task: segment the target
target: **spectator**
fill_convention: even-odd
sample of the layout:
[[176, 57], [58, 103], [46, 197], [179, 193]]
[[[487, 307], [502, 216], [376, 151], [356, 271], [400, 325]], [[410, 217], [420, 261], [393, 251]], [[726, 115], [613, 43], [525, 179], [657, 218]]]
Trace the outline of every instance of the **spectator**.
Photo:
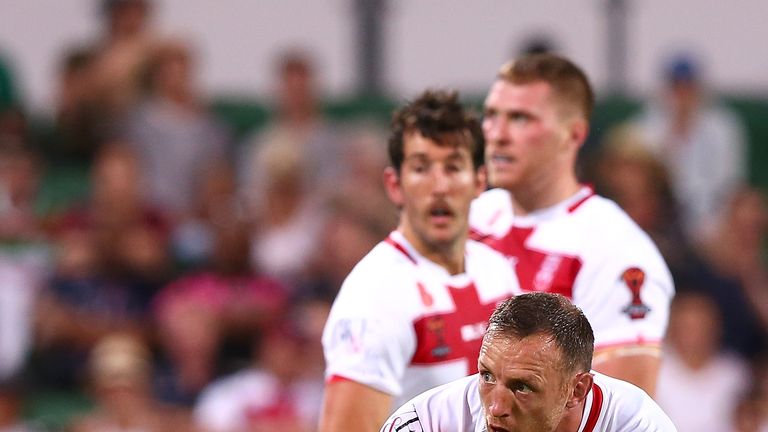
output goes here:
[[301, 180], [302, 185], [312, 193], [335, 187], [335, 182], [342, 169], [337, 159], [343, 154], [339, 135], [335, 129], [328, 124], [321, 113], [316, 86], [316, 75], [315, 66], [308, 55], [299, 51], [288, 51], [279, 55], [276, 65], [276, 117], [270, 126], [247, 143], [245, 165], [240, 167], [245, 179], [248, 196], [252, 199], [254, 205], [258, 206], [264, 195], [267, 183], [262, 174], [269, 165], [267, 155], [274, 151], [272, 147], [286, 147], [291, 149], [286, 151], [300, 155], [306, 173]]
[[737, 355], [721, 351], [721, 325], [717, 306], [706, 295], [683, 292], [676, 297], [672, 306], [664, 360], [661, 368], [657, 394], [658, 403], [670, 417], [681, 432], [727, 431], [732, 423], [732, 417], [738, 398], [746, 390], [748, 381], [748, 367]]
[[283, 146], [276, 145], [267, 149], [263, 154], [265, 165], [265, 188], [263, 200], [255, 215], [256, 225], [252, 248], [253, 265], [271, 276], [276, 277], [292, 286], [309, 265], [311, 254], [316, 248], [319, 237], [327, 215], [322, 197], [310, 190], [304, 180], [307, 170], [307, 162], [298, 148], [287, 145]]
[[140, 198], [141, 183], [139, 166], [131, 151], [121, 146], [107, 146], [100, 152], [93, 170], [93, 190], [90, 200], [66, 212], [54, 224], [54, 236], [57, 247], [56, 271], [38, 302], [37, 324], [39, 373], [46, 383], [71, 388], [83, 379], [85, 358], [93, 344], [105, 335], [117, 330], [143, 332], [150, 299], [167, 276], [168, 267], [167, 250], [168, 225], [163, 215], [146, 205]]
[[165, 287], [158, 295], [155, 301], [155, 315], [165, 359], [157, 381], [160, 397], [165, 400], [180, 403], [191, 404], [201, 389], [207, 385], [221, 370], [221, 362], [230, 363], [227, 358], [222, 359], [222, 350], [228, 341], [235, 354], [272, 324], [282, 312], [287, 300], [287, 291], [283, 286], [252, 271], [248, 258], [249, 237], [247, 224], [225, 213], [213, 221], [214, 245], [211, 265], [185, 275]]
[[158, 432], [194, 431], [189, 413], [177, 408], [164, 405], [153, 399], [151, 392], [151, 358], [147, 347], [139, 340], [127, 335], [112, 334], [99, 341], [90, 355], [89, 365], [90, 383], [96, 405], [96, 409], [72, 423], [70, 430], [76, 432], [131, 431]]
[[762, 249], [768, 232], [768, 204], [764, 195], [754, 188], [742, 187], [734, 192], [724, 207], [722, 216], [712, 233], [702, 238], [697, 246], [709, 271], [701, 273], [696, 285], [714, 298], [723, 319], [723, 341], [726, 347], [750, 359], [755, 359], [768, 351], [768, 275]]
[[[303, 328], [284, 323], [267, 336], [252, 367], [217, 381], [204, 391], [195, 410], [196, 422], [206, 432], [235, 432], [244, 430], [264, 432], [292, 431], [307, 432], [314, 430], [317, 423], [317, 409], [321, 404], [323, 386], [322, 369], [316, 362], [323, 357], [319, 337], [323, 320], [316, 320], [316, 325]], [[324, 311], [327, 317], [328, 307], [326, 303]], [[295, 318], [309, 318], [306, 316], [299, 316]]]
[[195, 190], [210, 167], [226, 160], [227, 137], [225, 132], [204, 107], [199, 98], [194, 80], [194, 58], [190, 49], [184, 42], [166, 41], [153, 50], [145, 76], [145, 81], [148, 91], [147, 96], [128, 118], [125, 132], [130, 143], [134, 146], [147, 174], [147, 186], [148, 198], [156, 205], [161, 206], [176, 218], [182, 220], [189, 216], [192, 211]]
[[725, 196], [734, 187], [746, 179], [746, 140], [744, 126], [735, 114], [716, 102], [708, 92], [696, 59], [689, 55], [680, 55], [671, 59], [664, 71], [665, 87], [661, 98], [651, 102], [634, 122], [641, 132], [650, 150], [666, 164], [672, 176], [672, 184], [676, 195], [681, 200], [683, 225], [692, 237], [710, 228]]
[[95, 90], [93, 86], [93, 78], [97, 53], [93, 48], [73, 48], [65, 53], [59, 67], [56, 97], [56, 109], [53, 135], [49, 137], [46, 145], [51, 157], [60, 163], [64, 161], [82, 164], [90, 164], [95, 156], [104, 134], [99, 128], [103, 126], [101, 116], [105, 115], [97, 103]]
[[152, 4], [152, 0], [100, 0], [105, 29], [101, 40], [96, 43], [91, 85], [96, 102], [103, 110], [104, 122], [113, 123], [137, 102], [140, 94], [140, 76], [142, 67], [147, 60], [154, 44], [154, 38], [149, 31]]

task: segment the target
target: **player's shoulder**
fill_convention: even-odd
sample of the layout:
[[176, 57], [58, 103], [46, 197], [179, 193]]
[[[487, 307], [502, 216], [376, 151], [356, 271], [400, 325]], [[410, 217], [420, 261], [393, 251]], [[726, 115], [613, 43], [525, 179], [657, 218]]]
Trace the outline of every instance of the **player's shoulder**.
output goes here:
[[643, 401], [646, 397], [650, 397], [646, 392], [637, 386], [629, 382], [619, 379], [594, 371], [592, 371], [595, 383], [602, 388], [604, 393], [613, 394], [627, 401], [634, 401], [638, 404]]
[[600, 195], [593, 195], [572, 211], [571, 218], [573, 226], [569, 229], [581, 231], [582, 235], [590, 239], [591, 243], [603, 246], [617, 243], [642, 245], [655, 247], [647, 233], [635, 222], [631, 218], [620, 206], [613, 201]]
[[415, 268], [415, 262], [412, 257], [395, 243], [385, 241], [381, 241], [358, 262], [353, 268], [347, 277], [345, 283], [352, 281], [352, 282], [363, 281], [367, 283], [377, 280], [386, 280], [406, 274], [412, 273]]
[[381, 431], [398, 430], [403, 426], [411, 428], [404, 430], [431, 431], [450, 430], [460, 432], [474, 430], [474, 420], [483, 419], [480, 414], [481, 408], [477, 387], [477, 374], [458, 379], [423, 392], [404, 404], [392, 414], [383, 427]]
[[609, 420], [618, 426], [632, 424], [638, 426], [636, 430], [672, 432], [676, 430], [672, 422], [655, 401], [642, 389], [628, 382], [595, 372], [593, 372], [596, 386], [600, 389], [602, 398], [602, 410], [605, 414], [601, 416], [605, 421]]
[[609, 232], [624, 231], [640, 234], [642, 231], [639, 227], [619, 205], [613, 201], [596, 193], [572, 210], [572, 217], [586, 226], [593, 227], [595, 232]]
[[508, 230], [511, 225], [513, 216], [513, 212], [511, 195], [507, 190], [499, 188], [495, 188], [484, 192], [472, 202], [469, 215], [469, 223], [472, 230], [482, 235], [502, 235]]
[[330, 317], [335, 317], [339, 314], [345, 315], [350, 313], [357, 314], [374, 310], [383, 313], [394, 308], [403, 303], [410, 304], [408, 300], [414, 295], [411, 291], [418, 279], [417, 267], [412, 258], [389, 242], [383, 241], [378, 244], [364, 257], [354, 267], [344, 280], [334, 301]]
[[469, 239], [466, 244], [465, 249], [469, 258], [479, 260], [477, 261], [492, 262], [495, 264], [498, 260], [498, 262], [506, 263], [506, 267], [509, 265], [504, 255], [486, 244], [480, 241]]

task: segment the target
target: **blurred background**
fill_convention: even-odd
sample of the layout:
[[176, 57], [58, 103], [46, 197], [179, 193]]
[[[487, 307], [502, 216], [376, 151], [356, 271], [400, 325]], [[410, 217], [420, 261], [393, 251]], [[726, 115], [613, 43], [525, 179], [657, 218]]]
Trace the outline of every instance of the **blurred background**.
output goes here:
[[397, 215], [380, 186], [391, 110], [428, 87], [458, 89], [466, 103], [478, 110], [500, 64], [523, 52], [553, 51], [567, 56], [586, 69], [599, 99], [580, 163], [581, 179], [620, 204], [657, 243], [669, 264], [679, 293], [673, 308], [658, 399], [683, 431], [768, 431], [768, 277], [765, 241], [768, 228], [768, 60], [763, 43], [768, 4], [761, 0], [722, 2], [640, 0], [576, 0], [565, 2], [422, 0], [258, 0], [0, 0], [0, 432], [41, 430], [106, 431], [314, 431], [322, 392], [323, 359], [319, 339], [327, 312], [343, 278], [360, 258], [395, 226]]

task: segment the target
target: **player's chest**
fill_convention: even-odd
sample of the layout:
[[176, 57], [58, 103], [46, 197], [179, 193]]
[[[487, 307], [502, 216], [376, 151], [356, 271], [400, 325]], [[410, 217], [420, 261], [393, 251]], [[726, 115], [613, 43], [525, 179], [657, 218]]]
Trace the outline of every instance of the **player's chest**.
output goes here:
[[[474, 365], [479, 346], [487, 326], [488, 319], [498, 303], [510, 297], [510, 292], [501, 285], [480, 287], [476, 281], [470, 281], [462, 285], [421, 281], [416, 283], [415, 288], [422, 311], [413, 321], [413, 329], [416, 339], [416, 350], [412, 360], [413, 364], [427, 365], [455, 360], [466, 360], [468, 365]], [[466, 372], [472, 374], [474, 368]]]
[[514, 269], [522, 290], [528, 292], [535, 291], [557, 293], [572, 298], [574, 283], [582, 267], [582, 260], [567, 238], [563, 237], [559, 241], [557, 236], [547, 233], [536, 232], [539, 228], [526, 228], [512, 227], [504, 237], [489, 239], [485, 242], [506, 256]]

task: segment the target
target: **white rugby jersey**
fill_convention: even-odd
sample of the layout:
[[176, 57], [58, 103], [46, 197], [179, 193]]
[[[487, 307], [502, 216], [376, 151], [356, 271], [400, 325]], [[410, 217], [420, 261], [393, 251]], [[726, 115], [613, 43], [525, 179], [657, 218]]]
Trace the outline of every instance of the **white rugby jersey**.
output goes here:
[[514, 266], [521, 288], [526, 292], [539, 291], [563, 294], [584, 312], [593, 327], [597, 349], [626, 345], [647, 345], [658, 346], [666, 330], [670, 303], [674, 290], [671, 274], [658, 249], [646, 233], [614, 202], [594, 194], [591, 188], [585, 186], [576, 195], [554, 206], [523, 216], [514, 216], [510, 194], [504, 189], [495, 189], [485, 192], [472, 203], [470, 218], [473, 238], [480, 240], [509, 257]]
[[[425, 392], [400, 407], [383, 425], [380, 432], [487, 432], [487, 427], [484, 412], [478, 390], [479, 375], [475, 374]], [[582, 418], [577, 432], [675, 432], [676, 428], [670, 419], [654, 401], [642, 390], [632, 384], [603, 375], [593, 371], [594, 383], [586, 399]]]
[[519, 285], [510, 265], [504, 257], [487, 246], [471, 240], [467, 242], [465, 256], [465, 274], [451, 275], [444, 268], [420, 255], [397, 230], [384, 241], [375, 246], [355, 267], [345, 280], [333, 305], [322, 338], [326, 363], [326, 380], [345, 379], [354, 381], [395, 396], [395, 407], [422, 391], [477, 372], [477, 358], [487, 322], [497, 304], [519, 292]]

